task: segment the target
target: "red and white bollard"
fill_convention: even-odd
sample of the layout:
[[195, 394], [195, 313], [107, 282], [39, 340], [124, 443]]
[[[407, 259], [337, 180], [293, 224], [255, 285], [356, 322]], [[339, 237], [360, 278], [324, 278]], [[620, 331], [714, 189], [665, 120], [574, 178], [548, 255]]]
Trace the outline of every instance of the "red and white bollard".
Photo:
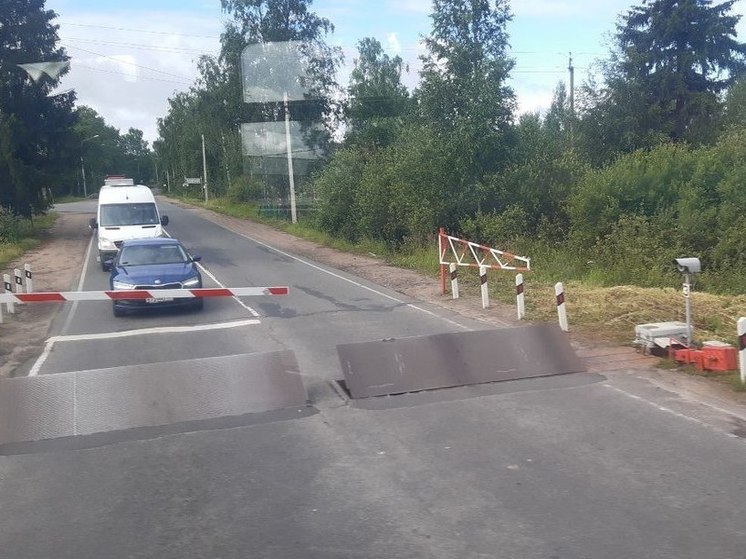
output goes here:
[[[3, 278], [4, 288], [6, 293], [12, 293], [13, 291], [11, 280], [9, 274], [3, 274]], [[7, 310], [9, 314], [14, 314], [14, 302], [10, 301], [7, 304]]]
[[738, 343], [739, 355], [740, 379], [742, 384], [746, 384], [746, 317], [741, 317], [737, 322]]
[[482, 304], [483, 309], [489, 308], [489, 295], [487, 281], [487, 273], [488, 267], [483, 265], [479, 267], [480, 282], [481, 286]]
[[26, 293], [33, 293], [33, 281], [32, 277], [33, 277], [31, 268], [30, 264], [24, 264], [24, 271], [26, 282]]
[[565, 300], [564, 287], [562, 283], [558, 282], [555, 286], [555, 291], [559, 323], [560, 327], [563, 331], [568, 332], [569, 328], [567, 317]]
[[16, 293], [24, 293], [23, 286], [23, 276], [20, 269], [16, 268], [15, 270], [14, 268], [15, 290]]
[[454, 263], [450, 263], [449, 267], [450, 273], [451, 286], [452, 294], [453, 299], [458, 299], [460, 295], [459, 293], [459, 289], [457, 271], [457, 265]]
[[517, 311], [517, 316], [518, 320], [522, 320], [525, 316], [525, 305], [524, 284], [523, 275], [519, 273], [516, 276], [515, 281], [516, 289]]

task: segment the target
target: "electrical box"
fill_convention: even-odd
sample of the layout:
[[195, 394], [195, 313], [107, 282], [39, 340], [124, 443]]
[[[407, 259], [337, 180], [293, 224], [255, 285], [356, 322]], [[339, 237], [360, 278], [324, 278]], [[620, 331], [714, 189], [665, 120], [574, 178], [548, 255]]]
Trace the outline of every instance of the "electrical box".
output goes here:
[[688, 330], [686, 324], [677, 321], [664, 322], [635, 325], [635, 338], [634, 345], [645, 350], [650, 350], [656, 348], [666, 349], [670, 346], [673, 338], [679, 340], [686, 339]]

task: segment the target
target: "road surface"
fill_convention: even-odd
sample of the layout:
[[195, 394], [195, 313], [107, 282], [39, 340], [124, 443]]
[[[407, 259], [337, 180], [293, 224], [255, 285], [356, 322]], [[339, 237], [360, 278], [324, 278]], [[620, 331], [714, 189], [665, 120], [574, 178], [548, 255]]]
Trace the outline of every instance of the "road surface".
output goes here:
[[[0, 458], [0, 547], [4, 558], [174, 557], [435, 558], [728, 558], [746, 557], [746, 525], [742, 518], [746, 494], [744, 423], [737, 410], [719, 410], [681, 399], [629, 371], [604, 376], [586, 373], [350, 401], [334, 382], [341, 378], [336, 344], [486, 329], [485, 325], [436, 308], [225, 229], [173, 204], [162, 204], [172, 221], [167, 230], [202, 257], [211, 282], [233, 287], [289, 285], [292, 293], [283, 298], [208, 299], [203, 313], [164, 313], [115, 319], [107, 302], [68, 304], [58, 315], [52, 334], [58, 339], [20, 372], [43, 377], [93, 369], [116, 372], [142, 366], [172, 370], [173, 392], [185, 390], [177, 369], [232, 356], [286, 350], [294, 352], [310, 406], [203, 422], [178, 422], [161, 430], [135, 429], [35, 443], [6, 445]], [[106, 281], [92, 250], [80, 280], [83, 290], [105, 289]]]

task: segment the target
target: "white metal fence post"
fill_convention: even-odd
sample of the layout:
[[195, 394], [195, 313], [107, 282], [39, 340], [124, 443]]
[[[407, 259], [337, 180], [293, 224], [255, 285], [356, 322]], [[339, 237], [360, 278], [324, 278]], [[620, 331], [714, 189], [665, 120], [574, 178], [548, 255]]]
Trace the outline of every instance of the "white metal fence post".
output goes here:
[[460, 295], [459, 293], [459, 289], [457, 271], [457, 265], [454, 263], [450, 263], [449, 267], [450, 273], [451, 285], [452, 295], [453, 299], [458, 299]]
[[487, 281], [487, 273], [488, 267], [480, 264], [479, 271], [481, 288], [482, 300], [482, 307], [485, 309], [489, 307], [489, 297]]
[[517, 274], [515, 279], [516, 289], [517, 311], [517, 316], [518, 320], [522, 320], [525, 316], [525, 302], [523, 276], [521, 273]]
[[[4, 288], [7, 293], [13, 293], [13, 290], [10, 275], [8, 274], [3, 274], [3, 278]], [[7, 304], [7, 310], [9, 314], [14, 314], [14, 303], [10, 301]]]
[[560, 326], [563, 331], [568, 332], [569, 328], [567, 317], [565, 300], [564, 289], [562, 282], [558, 282], [555, 286], [555, 291], [557, 306], [558, 317]]
[[32, 270], [30, 264], [24, 264], [24, 269], [26, 281], [26, 293], [33, 293], [33, 287]]
[[737, 322], [738, 343], [739, 353], [740, 378], [742, 384], [746, 384], [746, 317], [741, 317]]

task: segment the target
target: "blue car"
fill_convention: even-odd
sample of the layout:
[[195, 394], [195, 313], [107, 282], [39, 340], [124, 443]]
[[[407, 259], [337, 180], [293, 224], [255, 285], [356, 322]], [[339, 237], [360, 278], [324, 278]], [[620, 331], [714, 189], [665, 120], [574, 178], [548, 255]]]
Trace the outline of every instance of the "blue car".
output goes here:
[[[202, 278], [196, 263], [200, 261], [200, 256], [191, 256], [178, 240], [170, 238], [150, 238], [124, 241], [113, 262], [109, 281], [111, 290], [141, 290], [156, 291], [160, 289], [193, 289], [202, 287]], [[149, 308], [189, 307], [200, 310], [203, 306], [203, 299], [191, 297], [152, 297], [152, 298], [133, 300], [114, 300], [113, 305], [113, 312], [116, 317], [122, 316], [128, 311], [143, 310]]]

